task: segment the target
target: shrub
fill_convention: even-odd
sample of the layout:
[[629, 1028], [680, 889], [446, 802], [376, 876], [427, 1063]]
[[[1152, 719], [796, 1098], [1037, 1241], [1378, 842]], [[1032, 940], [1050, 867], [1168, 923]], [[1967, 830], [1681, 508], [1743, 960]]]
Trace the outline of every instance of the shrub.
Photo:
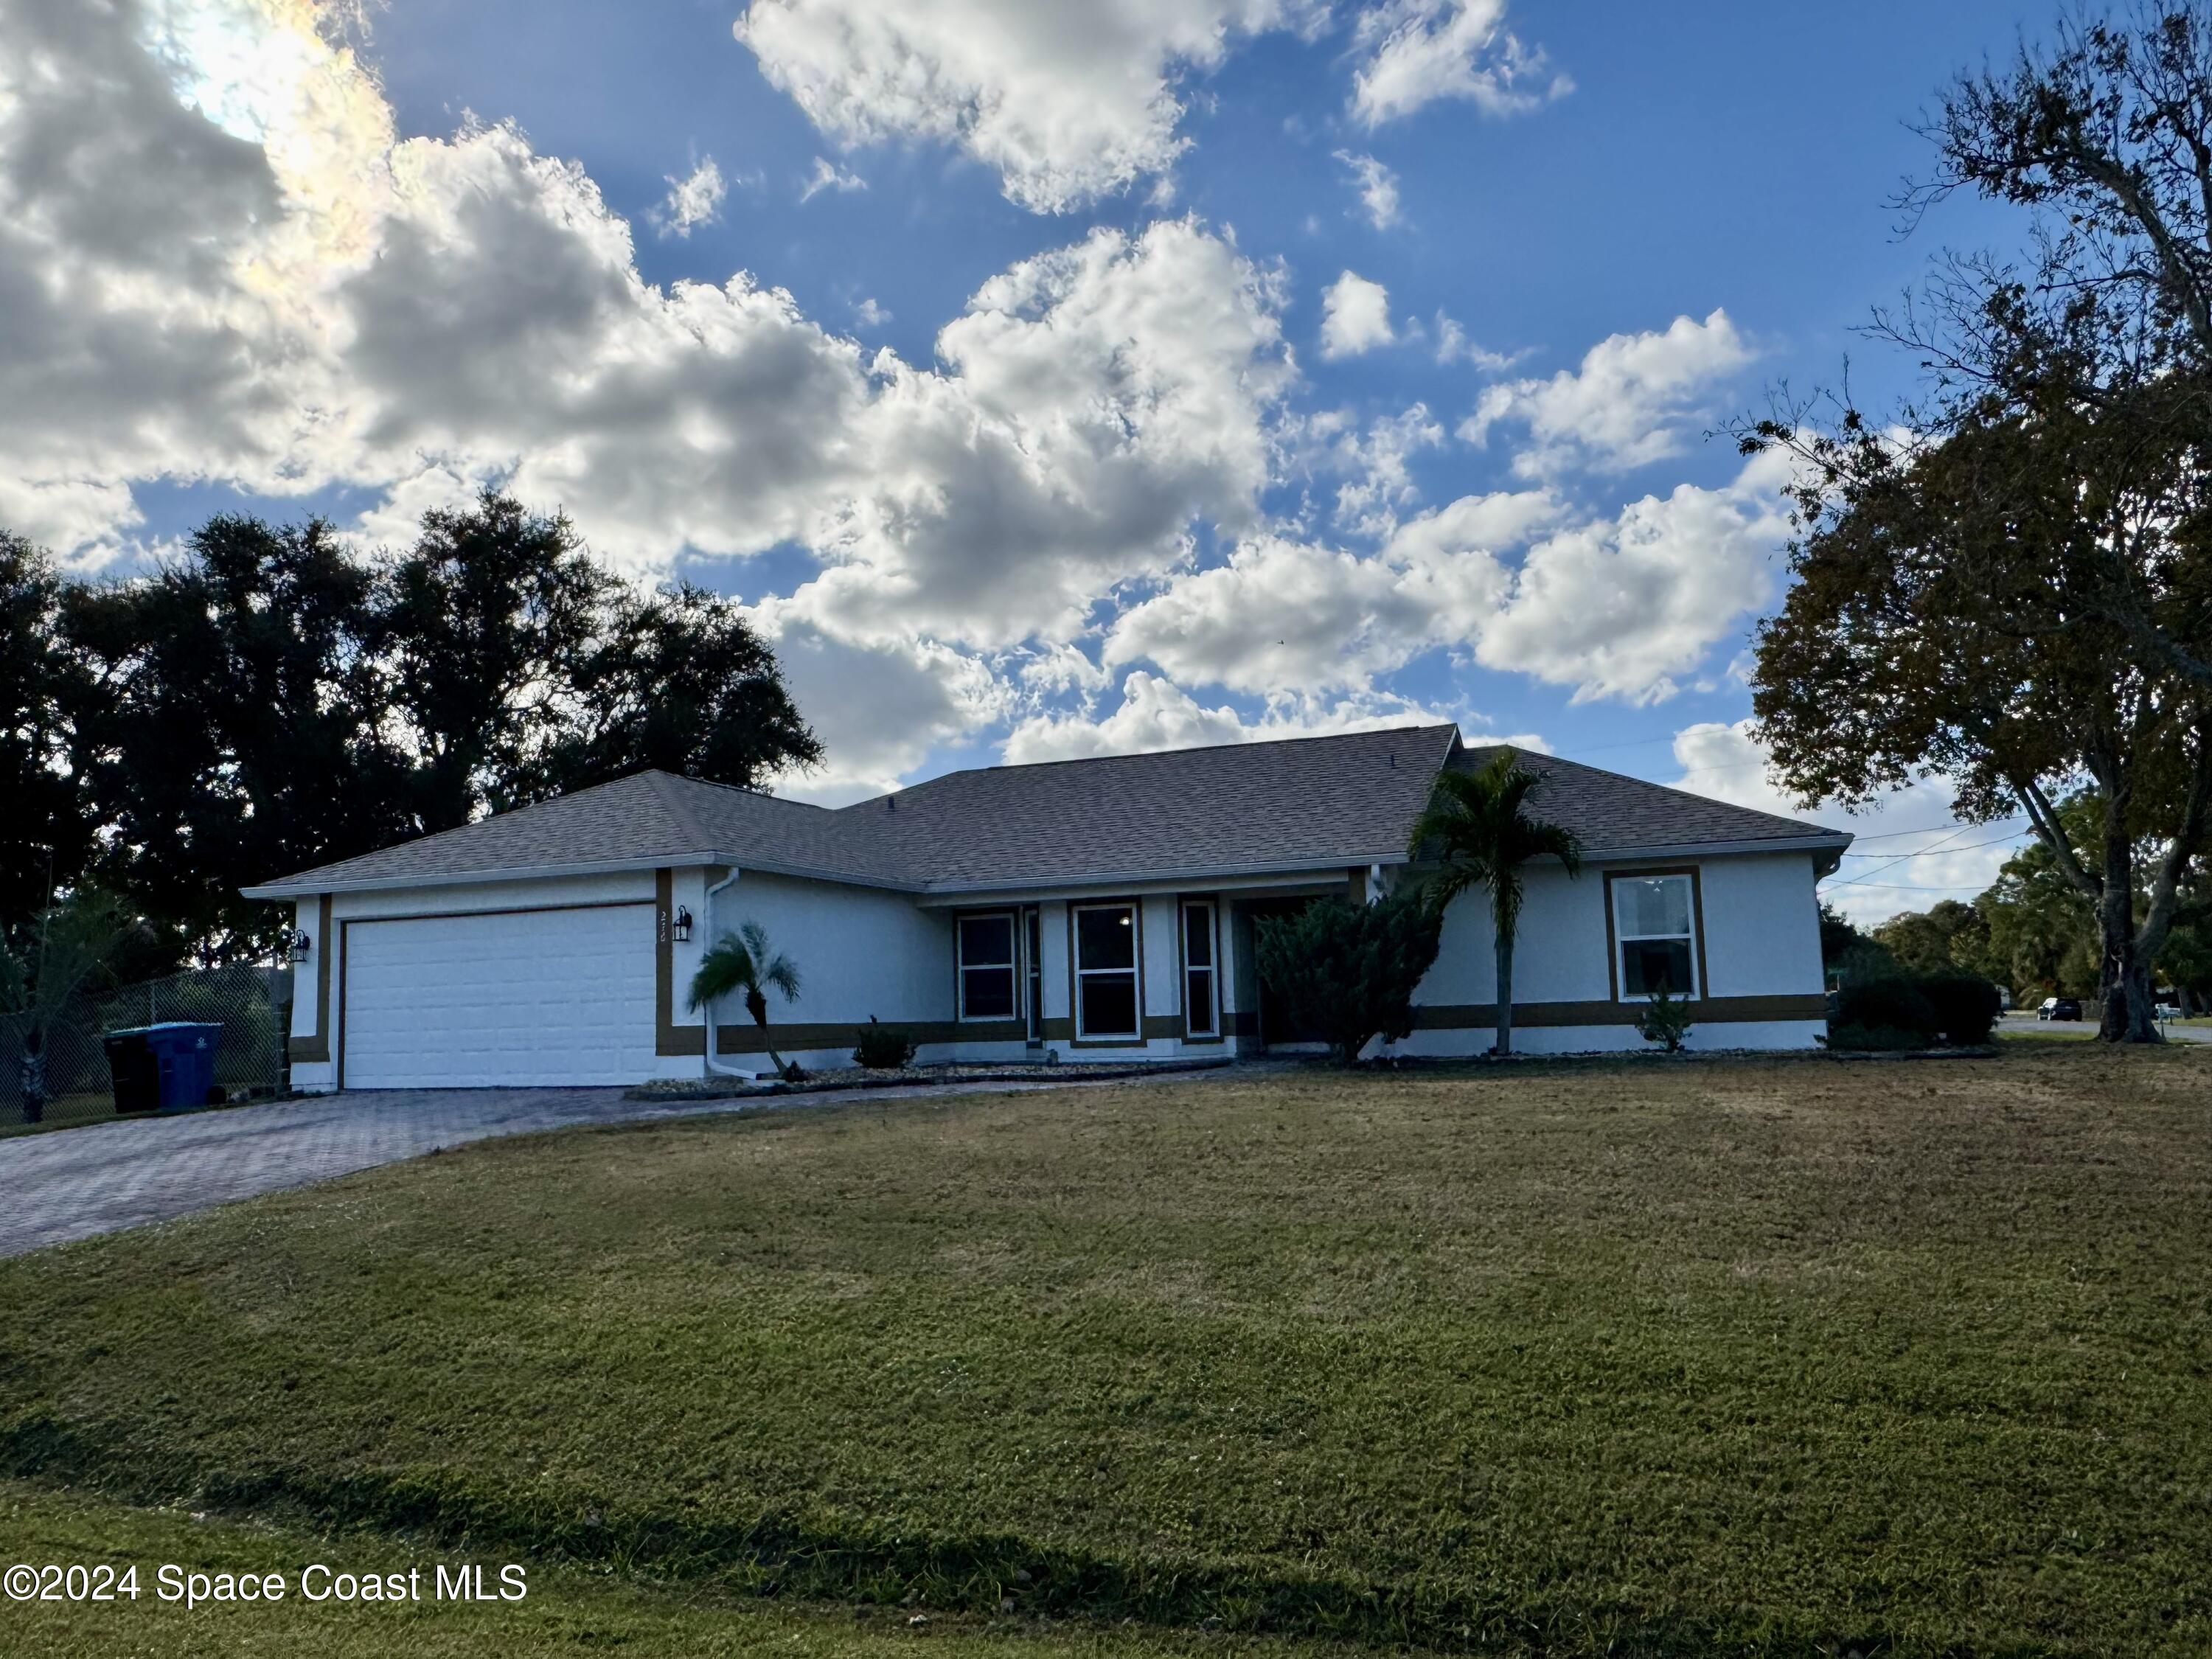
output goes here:
[[1955, 1046], [1978, 1046], [1988, 1042], [2002, 1012], [2003, 996], [1996, 987], [1984, 977], [1965, 969], [1953, 969], [1931, 973], [1918, 981], [1918, 988], [1933, 1009], [1938, 1029], [1947, 1042]]
[[1929, 1040], [1919, 1032], [1892, 1027], [1838, 1024], [1832, 1026], [1826, 1045], [1832, 1050], [1844, 1052], [1901, 1052], [1927, 1048]]
[[1838, 993], [1830, 1047], [1890, 1049], [1932, 1047], [1941, 1041], [1958, 1047], [1986, 1044], [2002, 1011], [2002, 994], [1990, 981], [1969, 970], [1954, 968], [1923, 974], [1899, 969], [1874, 972], [1858, 979], [1847, 975]]
[[1419, 892], [1405, 892], [1368, 905], [1334, 898], [1317, 900], [1297, 915], [1263, 920], [1257, 928], [1257, 952], [1261, 979], [1280, 999], [1295, 1025], [1323, 1034], [1340, 1063], [1353, 1064], [1370, 1040], [1407, 1036], [1414, 1027], [1411, 996], [1438, 953], [1443, 913]]
[[1638, 1030], [1645, 1041], [1662, 1045], [1666, 1053], [1680, 1052], [1691, 1029], [1686, 1000], [1673, 996], [1663, 983], [1650, 996], [1648, 1007], [1638, 1021]]
[[[1913, 976], [1897, 971], [1856, 980], [1847, 978], [1838, 992], [1834, 1024], [1835, 1028], [1910, 1033], [1917, 1039], [1911, 1047], [1934, 1046], [1942, 1028], [1933, 1005], [1919, 988]], [[1837, 1045], [1832, 1030], [1832, 1047]]]
[[869, 1070], [890, 1070], [902, 1068], [913, 1060], [917, 1046], [908, 1033], [901, 1028], [882, 1025], [872, 1016], [867, 1024], [859, 1029], [853, 1057], [857, 1065]]

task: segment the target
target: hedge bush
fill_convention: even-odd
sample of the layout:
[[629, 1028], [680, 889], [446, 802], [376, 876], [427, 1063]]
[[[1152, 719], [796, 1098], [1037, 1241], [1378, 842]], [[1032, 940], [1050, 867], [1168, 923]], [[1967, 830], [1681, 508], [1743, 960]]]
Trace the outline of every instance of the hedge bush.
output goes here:
[[1983, 976], [1964, 969], [1948, 969], [1928, 975], [1920, 979], [1918, 989], [1934, 1009], [1937, 1028], [1946, 1041], [1954, 1046], [1978, 1046], [1988, 1042], [2002, 1013], [2003, 998], [1998, 988]]
[[1900, 1052], [1917, 1050], [1928, 1047], [1930, 1040], [1924, 1033], [1887, 1026], [1873, 1027], [1854, 1024], [1832, 1024], [1826, 1044], [1831, 1050], [1853, 1052]]
[[857, 1043], [852, 1055], [856, 1064], [867, 1070], [896, 1070], [912, 1062], [917, 1046], [909, 1034], [901, 1028], [880, 1024], [872, 1017], [869, 1023], [857, 1030]]
[[1925, 974], [1894, 968], [1855, 978], [1847, 976], [1838, 992], [1829, 1039], [1831, 1048], [1889, 1051], [1936, 1046], [1940, 1041], [1959, 1048], [1987, 1043], [2002, 1011], [2002, 994], [1990, 981], [1963, 969], [1949, 969]]
[[1916, 1034], [1923, 1039], [1922, 1047], [1934, 1043], [1942, 1028], [1934, 1006], [1916, 982], [1917, 976], [1900, 970], [1856, 981], [1847, 979], [1839, 990], [1833, 1025], [1838, 1028], [1899, 1030]]

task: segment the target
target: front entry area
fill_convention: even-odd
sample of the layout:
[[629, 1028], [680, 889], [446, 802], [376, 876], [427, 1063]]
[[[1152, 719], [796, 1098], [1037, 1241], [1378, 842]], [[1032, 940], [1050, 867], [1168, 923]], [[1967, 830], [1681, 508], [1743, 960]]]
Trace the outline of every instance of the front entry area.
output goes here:
[[653, 1074], [655, 1044], [655, 910], [650, 903], [626, 903], [475, 915], [349, 920], [343, 927], [337, 1083], [343, 1089], [634, 1084]]
[[1257, 934], [1262, 922], [1297, 915], [1315, 901], [1315, 895], [1291, 897], [1264, 897], [1241, 901], [1237, 906], [1239, 939], [1246, 941], [1253, 967], [1246, 1006], [1257, 1008], [1256, 1030], [1248, 1032], [1246, 1052], [1263, 1052], [1272, 1047], [1301, 1047], [1323, 1042], [1321, 1034], [1298, 1027], [1257, 971]]

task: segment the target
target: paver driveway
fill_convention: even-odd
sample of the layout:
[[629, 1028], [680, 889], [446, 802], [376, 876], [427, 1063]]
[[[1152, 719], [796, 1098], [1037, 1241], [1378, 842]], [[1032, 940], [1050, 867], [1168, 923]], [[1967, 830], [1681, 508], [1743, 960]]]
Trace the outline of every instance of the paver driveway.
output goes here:
[[484, 1138], [572, 1127], [740, 1111], [786, 1110], [859, 1099], [882, 1101], [921, 1096], [1114, 1085], [1098, 1083], [1000, 1084], [835, 1091], [745, 1100], [648, 1103], [626, 1100], [612, 1087], [365, 1091], [161, 1119], [142, 1119], [0, 1140], [0, 1257], [163, 1219], [263, 1193], [304, 1185]]

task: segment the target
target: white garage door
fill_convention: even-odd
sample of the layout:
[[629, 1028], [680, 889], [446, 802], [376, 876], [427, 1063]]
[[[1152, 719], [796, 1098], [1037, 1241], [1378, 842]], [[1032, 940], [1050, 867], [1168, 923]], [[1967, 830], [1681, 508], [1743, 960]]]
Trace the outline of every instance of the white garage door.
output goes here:
[[652, 1075], [654, 1054], [655, 910], [644, 904], [348, 923], [346, 932], [342, 1028], [343, 1085], [349, 1088], [636, 1083]]

